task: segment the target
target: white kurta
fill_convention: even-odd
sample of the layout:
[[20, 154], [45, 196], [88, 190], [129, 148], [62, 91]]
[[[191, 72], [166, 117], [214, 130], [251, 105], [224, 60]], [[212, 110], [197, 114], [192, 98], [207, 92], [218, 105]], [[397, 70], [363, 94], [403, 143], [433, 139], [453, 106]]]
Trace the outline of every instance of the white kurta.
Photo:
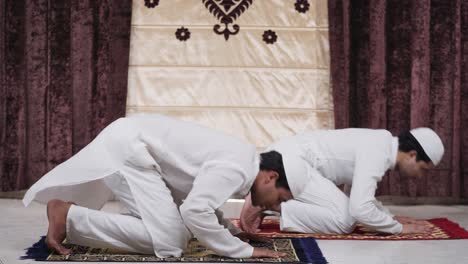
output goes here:
[[[95, 140], [74, 156], [48, 173], [29, 189], [23, 201], [26, 206], [33, 200], [45, 203], [51, 199], [57, 198], [69, 201], [75, 201], [78, 205], [95, 209], [100, 209], [112, 193], [101, 179], [118, 173], [125, 176], [146, 228], [152, 237], [155, 253], [161, 257], [164, 253], [158, 252], [158, 246], [166, 242], [160, 240], [156, 234], [162, 231], [157, 222], [171, 221], [182, 222], [200, 241], [219, 254], [231, 257], [250, 257], [254, 249], [248, 244], [235, 237], [219, 222], [215, 211], [229, 198], [242, 198], [248, 193], [259, 170], [259, 158], [254, 146], [216, 131], [187, 122], [176, 120], [160, 115], [141, 115], [117, 120], [104, 129]], [[168, 188], [175, 204], [179, 206], [181, 219], [159, 219], [158, 197], [165, 194], [152, 192], [147, 183], [157, 184], [159, 176]], [[135, 169], [138, 173], [121, 173], [127, 168]], [[175, 230], [162, 230], [170, 234]]]
[[[357, 129], [343, 129], [341, 130], [317, 131], [308, 131], [291, 137], [285, 138], [272, 145], [269, 149], [275, 149], [279, 151], [284, 148], [295, 148], [311, 168], [307, 182], [303, 183], [305, 187], [303, 194], [294, 200], [282, 204], [282, 223], [286, 229], [297, 231], [345, 232], [351, 228], [349, 217], [343, 210], [349, 210], [350, 216], [362, 224], [375, 230], [396, 234], [402, 232], [402, 225], [394, 219], [392, 215], [374, 198], [377, 184], [382, 178], [386, 171], [395, 167], [398, 148], [398, 138], [392, 136], [390, 132], [385, 130]], [[347, 199], [335, 185], [347, 184], [352, 186], [348, 204]], [[340, 214], [347, 219], [347, 223], [336, 221]], [[333, 184], [326, 183], [316, 175], [324, 177]], [[307, 219], [318, 226], [308, 226]], [[305, 204], [310, 204], [309, 208]]]

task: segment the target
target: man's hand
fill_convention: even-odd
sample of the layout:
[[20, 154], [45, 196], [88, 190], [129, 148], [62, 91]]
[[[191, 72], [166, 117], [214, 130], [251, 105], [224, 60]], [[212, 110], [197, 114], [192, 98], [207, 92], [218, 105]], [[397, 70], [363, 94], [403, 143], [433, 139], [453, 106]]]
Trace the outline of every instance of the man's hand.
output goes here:
[[257, 257], [267, 257], [274, 258], [283, 257], [287, 254], [283, 253], [274, 251], [264, 248], [262, 248], [254, 247], [254, 249], [252, 257], [256, 258]]
[[254, 234], [243, 232], [236, 234], [235, 236], [245, 242], [254, 241], [270, 243], [274, 242], [273, 241], [271, 238], [263, 237]]
[[[261, 248], [255, 247], [253, 252], [252, 257], [256, 258], [261, 257], [265, 257], [276, 258], [285, 256], [287, 254], [274, 251], [265, 248]], [[235, 236], [246, 242], [253, 241], [265, 242], [270, 243], [274, 241], [271, 238], [261, 237], [257, 235], [244, 232], [243, 232], [236, 235]]]
[[432, 230], [434, 228], [426, 223], [403, 223], [403, 229], [401, 233], [402, 234], [419, 234], [430, 233]]
[[254, 207], [252, 204], [251, 200], [251, 196], [249, 193], [249, 195], [245, 197], [245, 200], [244, 205], [241, 212], [240, 219], [240, 228], [246, 232], [249, 233], [256, 233], [259, 231], [258, 229], [262, 222], [265, 216], [263, 214], [263, 210], [259, 207]]

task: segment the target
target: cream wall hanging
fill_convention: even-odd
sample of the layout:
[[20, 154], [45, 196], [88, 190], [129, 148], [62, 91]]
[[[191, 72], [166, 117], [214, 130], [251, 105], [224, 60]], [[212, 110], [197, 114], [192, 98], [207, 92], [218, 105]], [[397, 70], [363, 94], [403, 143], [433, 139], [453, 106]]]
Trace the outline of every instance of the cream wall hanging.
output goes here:
[[161, 113], [221, 130], [255, 144], [260, 149], [281, 137], [308, 129], [333, 129], [333, 108], [330, 87], [327, 0], [133, 0], [133, 7], [127, 109], [127, 115], [138, 113]]

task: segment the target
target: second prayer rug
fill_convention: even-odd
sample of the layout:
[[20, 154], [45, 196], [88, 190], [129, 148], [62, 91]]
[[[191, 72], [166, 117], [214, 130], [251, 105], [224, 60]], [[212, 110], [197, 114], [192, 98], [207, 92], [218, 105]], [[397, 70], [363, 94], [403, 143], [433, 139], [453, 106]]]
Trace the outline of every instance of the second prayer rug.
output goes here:
[[[468, 239], [468, 231], [463, 228], [456, 223], [451, 221], [446, 218], [436, 218], [427, 220], [427, 225], [431, 226], [431, 233], [423, 234], [405, 234], [391, 235], [383, 233], [380, 233], [367, 229], [361, 225], [357, 225], [353, 233], [340, 235], [317, 234], [313, 233], [309, 234], [288, 232], [281, 232], [279, 226], [279, 221], [276, 219], [265, 219], [260, 228], [260, 235], [273, 238], [308, 238], [312, 237], [317, 239], [340, 240], [436, 240], [459, 239]], [[239, 226], [239, 219], [230, 219], [235, 225]]]
[[182, 257], [176, 258], [159, 258], [154, 255], [146, 255], [116, 251], [111, 249], [105, 249], [85, 247], [64, 243], [65, 247], [72, 249], [72, 253], [68, 255], [59, 255], [54, 252], [49, 252], [45, 243], [45, 236], [41, 240], [28, 249], [26, 255], [21, 259], [33, 259], [39, 261], [66, 261], [89, 262], [176, 262], [205, 263], [212, 262], [235, 263], [301, 263], [324, 264], [327, 262], [323, 255], [314, 238], [283, 238], [273, 239], [273, 243], [252, 242], [251, 246], [266, 248], [279, 252], [285, 253], [286, 257], [276, 258], [251, 258], [235, 259], [218, 256], [212, 251], [207, 249], [196, 240], [191, 240], [188, 246]]

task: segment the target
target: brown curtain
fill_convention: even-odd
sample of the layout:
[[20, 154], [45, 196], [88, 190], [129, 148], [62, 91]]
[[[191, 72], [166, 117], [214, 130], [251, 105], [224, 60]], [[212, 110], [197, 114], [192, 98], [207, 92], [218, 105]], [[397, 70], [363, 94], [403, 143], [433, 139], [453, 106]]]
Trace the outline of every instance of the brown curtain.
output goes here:
[[421, 179], [408, 182], [395, 172], [384, 178], [379, 189], [380, 194], [407, 196], [451, 197], [455, 199], [468, 198], [468, 0], [425, 0], [411, 1], [389, 0], [328, 0], [330, 30], [332, 87], [333, 88], [336, 128], [355, 127], [386, 128], [396, 134], [403, 130], [423, 126], [432, 127], [441, 137], [446, 149], [445, 155], [439, 167]]
[[115, 119], [125, 115], [126, 95], [131, 15], [131, 1], [92, 0], [0, 0], [0, 83], [0, 191], [8, 191], [24, 189], [30, 186], [45, 173], [74, 154], [93, 139], [102, 128]]

